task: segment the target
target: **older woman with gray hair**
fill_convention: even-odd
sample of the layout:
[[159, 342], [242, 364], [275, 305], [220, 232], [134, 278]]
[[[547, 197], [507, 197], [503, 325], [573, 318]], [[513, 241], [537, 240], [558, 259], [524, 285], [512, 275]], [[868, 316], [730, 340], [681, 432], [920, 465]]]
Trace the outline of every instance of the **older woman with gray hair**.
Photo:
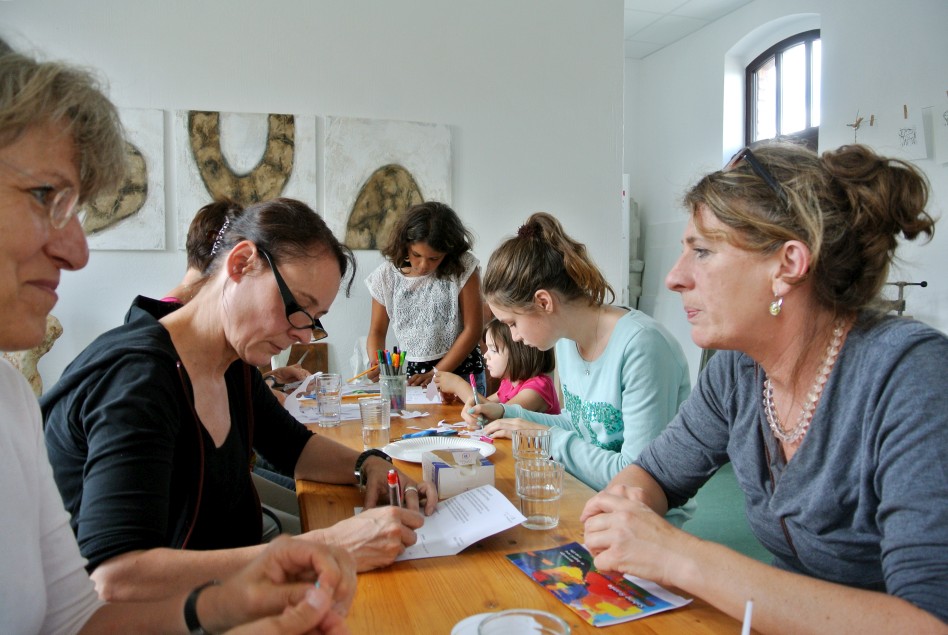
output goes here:
[[[48, 462], [36, 399], [23, 377], [5, 361], [0, 361], [0, 485], [0, 630], [4, 633], [77, 633], [110, 632], [157, 633], [220, 632], [249, 621], [233, 633], [346, 633], [343, 617], [355, 591], [354, 564], [345, 552], [329, 547], [281, 539], [227, 581], [145, 603], [105, 604], [98, 598], [80, 553]], [[56, 303], [61, 272], [83, 268], [90, 254], [76, 212], [78, 204], [115, 185], [124, 174], [124, 138], [115, 109], [88, 73], [59, 63], [41, 62], [10, 52], [0, 55], [0, 350], [9, 351], [33, 347], [44, 338], [47, 315]]]
[[[761, 633], [945, 633], [948, 616], [948, 480], [944, 454], [948, 444], [948, 337], [923, 323], [887, 315], [875, 308], [901, 236], [909, 240], [933, 234], [934, 221], [925, 210], [929, 189], [922, 173], [910, 163], [880, 156], [865, 146], [847, 146], [819, 155], [793, 145], [777, 144], [740, 152], [724, 169], [705, 176], [685, 197], [692, 216], [684, 233], [682, 254], [666, 279], [666, 286], [680, 294], [696, 344], [718, 350], [669, 428], [584, 509], [585, 538], [599, 568], [625, 572], [684, 589], [739, 619], [747, 601], [753, 599], [753, 627]], [[755, 535], [773, 555], [772, 567], [669, 526], [659, 514], [694, 495], [716, 470], [729, 461], [745, 497], [748, 520]]]

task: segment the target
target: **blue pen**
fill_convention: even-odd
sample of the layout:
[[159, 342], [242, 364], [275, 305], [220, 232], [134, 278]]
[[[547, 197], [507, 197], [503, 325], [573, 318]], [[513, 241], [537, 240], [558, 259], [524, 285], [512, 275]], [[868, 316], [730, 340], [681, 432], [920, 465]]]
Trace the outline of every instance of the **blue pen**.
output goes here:
[[436, 430], [423, 430], [421, 431], [402, 435], [401, 439], [416, 438], [423, 437], [432, 436], [436, 434]]
[[402, 435], [401, 439], [406, 439], [433, 436], [453, 436], [458, 434], [458, 430], [435, 430], [429, 429], [403, 435]]

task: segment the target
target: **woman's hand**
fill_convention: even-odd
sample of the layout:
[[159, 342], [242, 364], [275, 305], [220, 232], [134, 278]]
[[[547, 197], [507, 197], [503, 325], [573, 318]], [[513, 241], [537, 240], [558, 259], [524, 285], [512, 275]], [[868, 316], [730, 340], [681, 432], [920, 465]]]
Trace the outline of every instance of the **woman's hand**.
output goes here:
[[307, 594], [317, 580], [330, 612], [321, 607], [319, 611], [301, 610], [301, 614], [314, 618], [313, 613], [321, 613], [320, 623], [336, 629], [351, 606], [356, 589], [356, 574], [355, 561], [345, 550], [325, 544], [280, 537], [268, 545], [264, 551], [242, 570], [219, 585], [207, 587], [199, 596], [198, 613], [200, 622], [215, 632], [268, 615], [279, 615], [288, 606], [294, 606], [306, 601]]
[[[545, 429], [549, 427], [520, 418], [508, 419], [499, 418], [484, 427], [483, 433], [494, 438], [512, 438], [514, 430], [539, 429]], [[492, 404], [483, 404], [474, 408], [475, 411], [485, 412], [484, 408], [489, 408]]]
[[345, 624], [343, 617], [331, 610], [331, 599], [324, 590], [310, 587], [305, 593], [304, 599], [296, 604], [285, 608], [282, 614], [261, 619], [227, 631], [225, 635], [303, 635], [307, 634], [328, 635], [349, 635], [350, 631]]
[[408, 384], [413, 386], [418, 385], [425, 387], [432, 381], [433, 375], [436, 374], [432, 371], [424, 373], [417, 373], [408, 377], [407, 382]]
[[418, 483], [383, 459], [378, 457], [369, 457], [362, 465], [366, 475], [365, 482], [366, 487], [364, 507], [368, 509], [388, 503], [388, 483], [387, 476], [389, 470], [396, 469], [398, 476], [399, 482], [403, 490], [403, 500], [406, 507], [414, 511], [422, 511], [421, 502], [425, 502], [423, 510], [425, 515], [431, 515], [434, 511], [438, 501], [437, 490], [432, 483], [425, 481]]
[[277, 383], [277, 387], [282, 385], [291, 384], [295, 382], [302, 382], [308, 377], [310, 373], [298, 365], [285, 366], [274, 369], [264, 374], [264, 378], [274, 377]]
[[342, 521], [327, 529], [310, 532], [296, 538], [302, 540], [315, 540], [343, 548], [355, 557], [356, 569], [360, 572], [367, 571], [389, 565], [409, 546], [415, 544], [417, 537], [414, 530], [421, 527], [425, 519], [419, 512], [400, 507], [386, 506], [366, 510], [351, 518]]
[[689, 550], [689, 544], [700, 540], [674, 527], [643, 502], [645, 496], [643, 491], [637, 488], [619, 485], [612, 486], [597, 494], [588, 501], [580, 517], [584, 524], [584, 538], [586, 546], [595, 557], [594, 563], [599, 570], [627, 573], [666, 585], [678, 586], [676, 570]]
[[285, 405], [287, 392], [294, 389], [303, 381], [309, 376], [309, 373], [299, 365], [292, 365], [274, 369], [263, 374], [264, 379], [274, 395], [281, 405]]
[[461, 415], [464, 421], [469, 424], [479, 426], [486, 422], [501, 418], [504, 414], [504, 410], [503, 405], [495, 402], [482, 402], [478, 405], [474, 405], [473, 397], [464, 404], [461, 411]]

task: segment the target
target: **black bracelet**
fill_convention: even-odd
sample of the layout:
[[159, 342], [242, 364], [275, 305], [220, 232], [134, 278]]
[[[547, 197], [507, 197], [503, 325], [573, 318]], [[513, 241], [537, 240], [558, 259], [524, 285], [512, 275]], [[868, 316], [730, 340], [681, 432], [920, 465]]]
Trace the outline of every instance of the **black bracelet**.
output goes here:
[[212, 635], [201, 624], [197, 614], [196, 606], [198, 597], [202, 591], [211, 586], [220, 584], [219, 580], [212, 580], [197, 587], [188, 595], [184, 607], [184, 619], [190, 635]]
[[357, 484], [361, 487], [364, 487], [365, 483], [365, 476], [362, 470], [362, 466], [367, 459], [373, 456], [381, 458], [391, 463], [392, 461], [391, 457], [381, 450], [375, 449], [370, 449], [361, 453], [358, 457], [355, 464], [354, 473]]

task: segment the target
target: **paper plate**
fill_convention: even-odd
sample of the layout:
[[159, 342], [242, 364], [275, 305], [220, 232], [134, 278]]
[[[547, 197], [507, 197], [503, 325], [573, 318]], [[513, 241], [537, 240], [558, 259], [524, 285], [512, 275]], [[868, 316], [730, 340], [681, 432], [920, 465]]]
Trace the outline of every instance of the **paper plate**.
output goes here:
[[421, 464], [423, 453], [428, 451], [458, 448], [474, 448], [478, 450], [483, 458], [495, 453], [495, 447], [491, 444], [476, 440], [462, 437], [442, 437], [430, 436], [403, 440], [388, 444], [382, 450], [394, 459]]

